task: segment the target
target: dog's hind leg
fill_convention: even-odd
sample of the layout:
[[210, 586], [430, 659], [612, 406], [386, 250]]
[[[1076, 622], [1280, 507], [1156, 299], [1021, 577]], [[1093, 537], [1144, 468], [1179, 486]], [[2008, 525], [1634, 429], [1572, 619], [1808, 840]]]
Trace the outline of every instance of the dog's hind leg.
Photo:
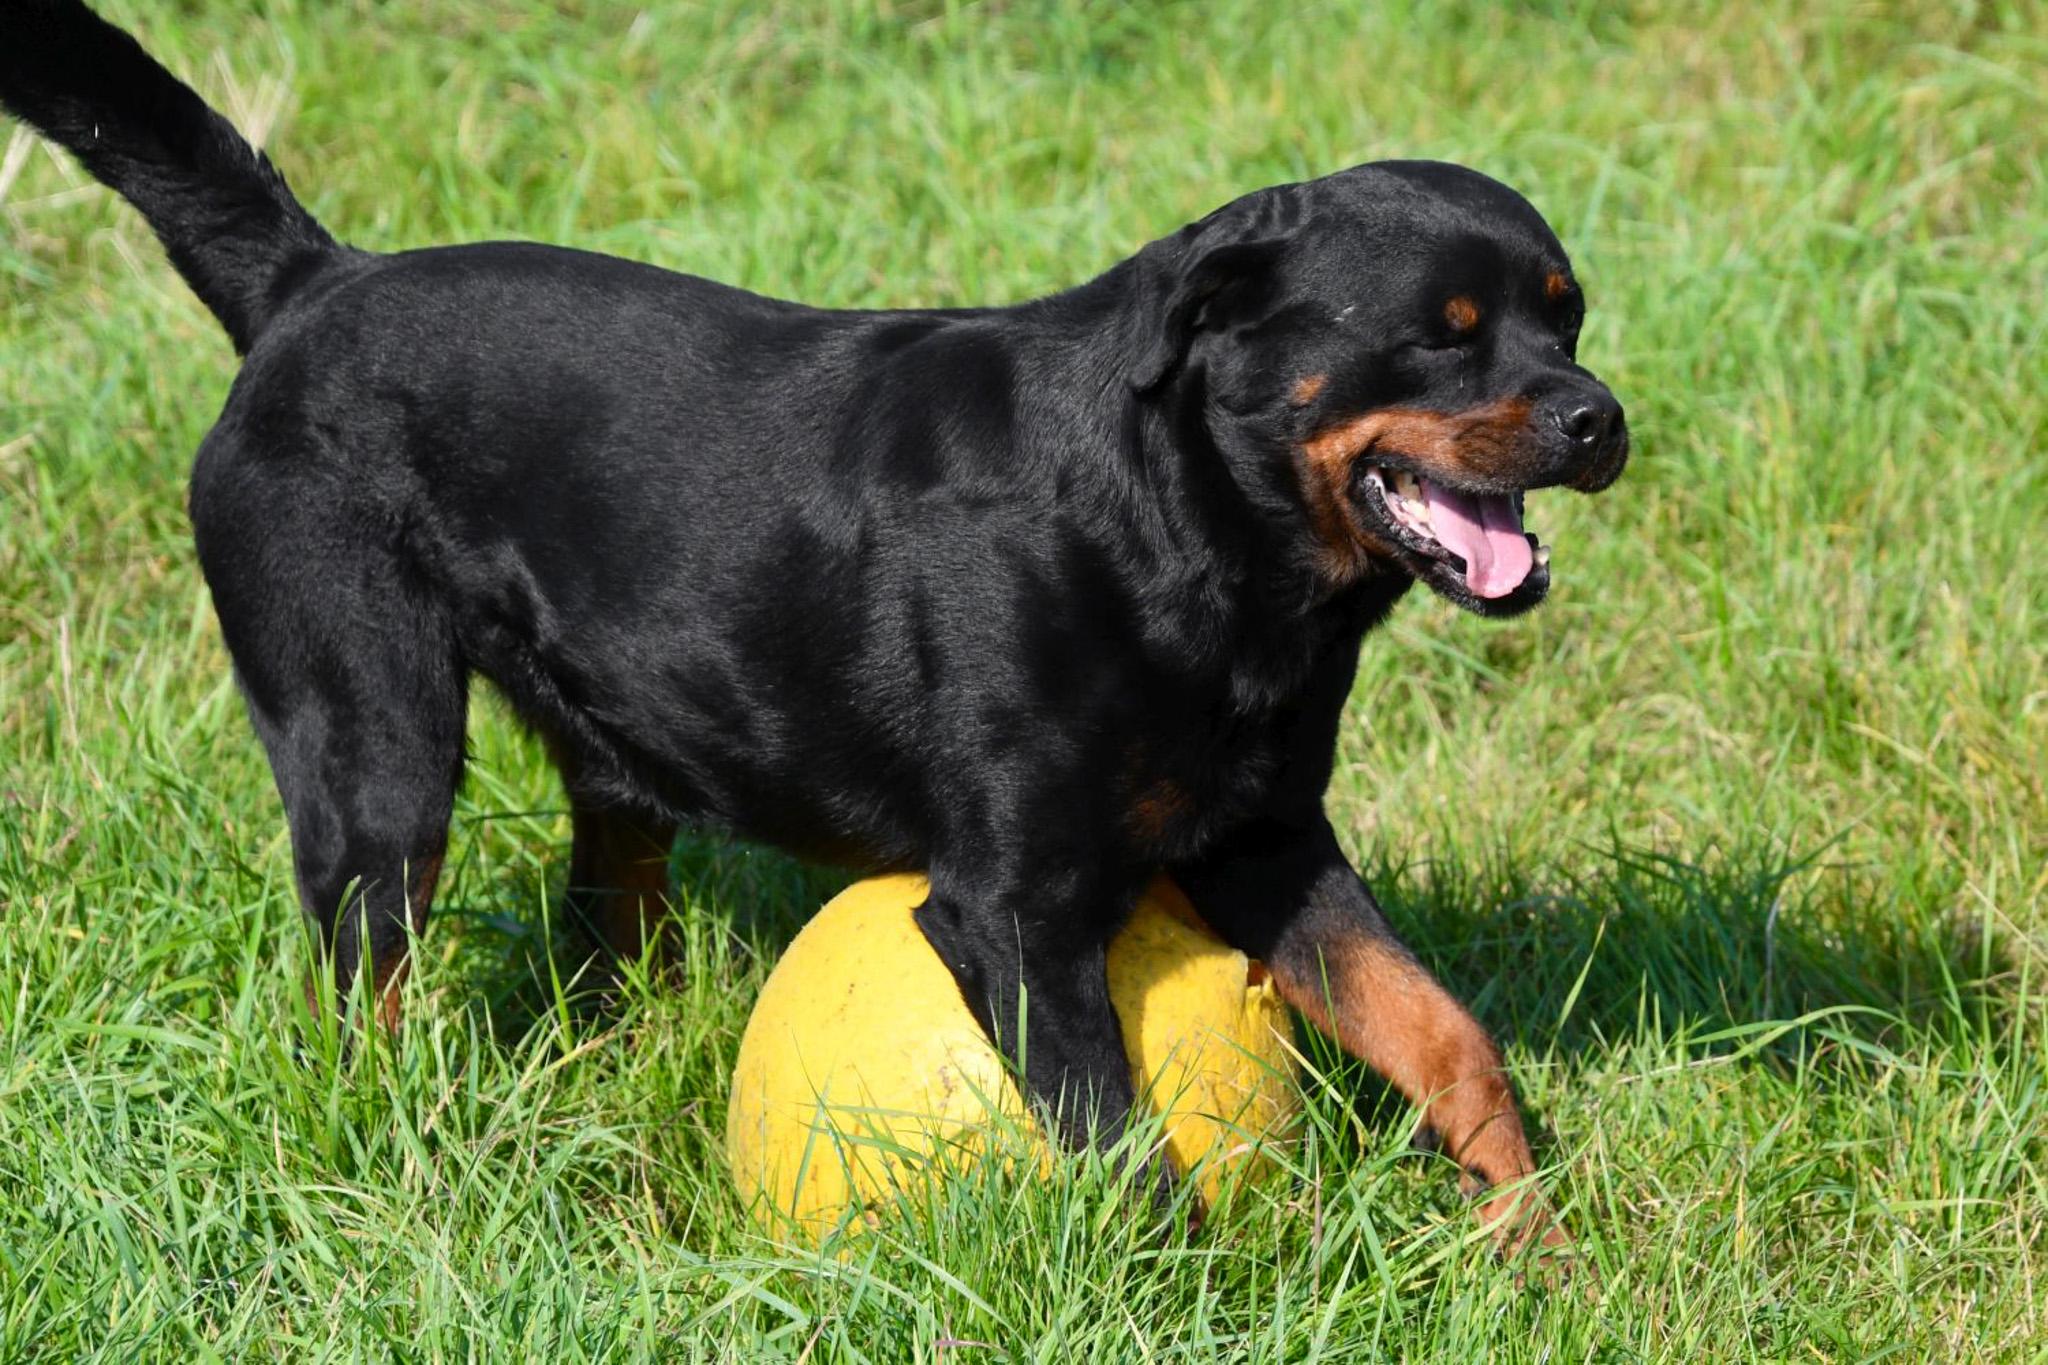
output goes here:
[[368, 955], [377, 1017], [389, 1028], [398, 1023], [399, 987], [407, 970], [408, 936], [423, 931], [440, 872], [454, 796], [462, 772], [465, 695], [464, 678], [448, 642], [429, 620], [396, 614], [367, 631], [358, 623], [346, 639], [330, 641], [323, 668], [281, 669], [271, 660], [259, 685], [240, 669], [250, 710], [285, 804], [301, 902], [318, 927], [322, 946], [329, 954], [339, 1004], [343, 1004]]
[[338, 1002], [343, 1006], [367, 955], [377, 1016], [389, 1028], [398, 1025], [399, 987], [407, 970], [408, 936], [423, 931], [440, 872], [454, 796], [462, 769], [465, 691], [461, 669], [431, 621], [399, 618], [331, 643], [328, 665], [281, 678], [273, 665], [259, 686], [241, 669], [250, 710], [286, 807], [301, 903], [317, 925], [332, 968]]
[[678, 828], [673, 821], [620, 807], [585, 804], [572, 793], [573, 840], [568, 892], [572, 912], [597, 946], [617, 959], [635, 959], [656, 943], [668, 888], [668, 859]]
[[568, 913], [596, 949], [616, 964], [660, 948], [660, 930], [669, 892], [668, 863], [680, 824], [635, 796], [612, 756], [588, 752], [589, 733], [581, 741], [566, 737], [559, 712], [553, 725], [541, 725], [571, 805], [573, 838], [566, 894]]
[[368, 958], [374, 1010], [385, 1025], [395, 1027], [410, 935], [423, 928], [440, 870], [454, 798], [463, 768], [467, 678], [455, 634], [442, 608], [400, 562], [388, 540], [364, 535], [349, 508], [288, 483], [285, 470], [209, 449], [193, 486], [192, 513], [204, 567], [239, 682], [284, 803], [302, 906], [317, 926], [342, 1006]]

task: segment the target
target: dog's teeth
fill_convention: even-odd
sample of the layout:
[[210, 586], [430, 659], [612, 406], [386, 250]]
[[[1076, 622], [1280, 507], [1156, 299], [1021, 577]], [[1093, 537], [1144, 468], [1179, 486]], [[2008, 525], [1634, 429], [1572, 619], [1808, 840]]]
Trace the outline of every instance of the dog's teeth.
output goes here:
[[1551, 547], [1547, 545], [1539, 545], [1534, 552], [1534, 562], [1541, 566], [1547, 566], [1551, 558]]
[[1405, 470], [1388, 470], [1387, 475], [1388, 482], [1402, 511], [1427, 519], [1426, 505], [1420, 500], [1420, 491], [1414, 476]]

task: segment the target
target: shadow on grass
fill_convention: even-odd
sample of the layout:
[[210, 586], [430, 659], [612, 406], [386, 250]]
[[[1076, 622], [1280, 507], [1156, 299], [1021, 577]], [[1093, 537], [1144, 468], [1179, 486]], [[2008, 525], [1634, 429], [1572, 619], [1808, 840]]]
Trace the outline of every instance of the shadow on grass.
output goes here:
[[[1968, 1039], [1981, 1049], [2009, 1047], [2014, 1000], [1998, 977], [2003, 954], [1978, 924], [1959, 923], [1941, 910], [1955, 899], [1927, 876], [1883, 882], [1865, 869], [1835, 867], [1761, 843], [1684, 858], [1615, 845], [1588, 856], [1584, 872], [1458, 855], [1405, 864], [1371, 861], [1362, 872], [1402, 936], [1499, 1040], [1570, 1069], [1635, 1038], [1685, 1038], [1696, 1056], [1752, 1050], [1759, 1064], [1787, 1064], [1824, 1046], [1872, 1052]], [[619, 992], [561, 906], [566, 848], [541, 871], [475, 884], [438, 918], [464, 921], [457, 971], [493, 1036], [512, 1044], [563, 1008], [594, 1024], [616, 1014]], [[685, 940], [678, 971], [730, 971], [734, 990], [750, 990], [815, 910], [852, 879], [845, 871], [813, 867], [762, 847], [695, 833], [683, 835], [671, 858], [676, 894], [671, 929]], [[1310, 1058], [1353, 1092], [1370, 1128], [1407, 1121], [1407, 1108], [1366, 1069], [1303, 1029]], [[727, 942], [706, 949], [704, 935], [724, 935]]]
[[1497, 1030], [1541, 1050], [1572, 1054], [1602, 1048], [1653, 1023], [1667, 1034], [1683, 1029], [1695, 1037], [1832, 1010], [1829, 1026], [1881, 1045], [1904, 1026], [1920, 1037], [1980, 1032], [2011, 1004], [1996, 987], [2001, 955], [1981, 924], [1957, 922], [1944, 911], [1954, 900], [1946, 888], [1875, 877], [1872, 869], [1829, 865], [1822, 854], [1799, 856], [1764, 845], [1680, 857], [1616, 845], [1596, 852], [1586, 873], [1439, 859], [1398, 868], [1383, 863], [1364, 872], [1393, 922], [1426, 961]]
[[[1402, 865], [1379, 859], [1361, 870], [1390, 920], [1421, 958], [1503, 1044], [1572, 1075], [1641, 1041], [1677, 1044], [1690, 1059], [1740, 1056], [1744, 1065], [1791, 1068], [1803, 1062], [1812, 1080], [1863, 1084], [1868, 1062], [1966, 1044], [1976, 1055], [2008, 1060], [2024, 1030], [2013, 1027], [2022, 1003], [2005, 949], [1986, 923], [1960, 920], [1948, 912], [1958, 899], [1934, 869], [1894, 877], [1761, 843], [1682, 857], [1616, 845], [1594, 851], [1580, 874], [1499, 859], [1442, 858]], [[1411, 1121], [1405, 1100], [1328, 1040], [1302, 1031], [1310, 1060], [1357, 1098], [1353, 1107], [1370, 1130]]]
[[[573, 917], [565, 896], [568, 848], [541, 859], [544, 870], [461, 883], [462, 894], [444, 899], [434, 910], [435, 923], [444, 930], [459, 924], [462, 943], [455, 955], [455, 974], [469, 998], [468, 1008], [501, 1043], [517, 1046], [536, 1026], [565, 1012], [582, 1022], [599, 1026], [621, 1014], [621, 995], [615, 971]], [[671, 906], [665, 929], [675, 938], [673, 972], [725, 969], [742, 978], [749, 964], [759, 962], [763, 974], [816, 910], [854, 878], [844, 871], [808, 865], [773, 850], [706, 833], [685, 832], [671, 853]], [[726, 937], [718, 952], [695, 950], [690, 941], [711, 933]]]

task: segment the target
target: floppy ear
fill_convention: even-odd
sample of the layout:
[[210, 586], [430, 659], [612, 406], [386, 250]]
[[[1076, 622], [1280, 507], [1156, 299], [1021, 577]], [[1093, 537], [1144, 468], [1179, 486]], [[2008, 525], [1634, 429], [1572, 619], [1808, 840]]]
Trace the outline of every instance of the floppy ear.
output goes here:
[[1257, 316], [1270, 296], [1276, 263], [1293, 238], [1292, 214], [1277, 212], [1272, 190], [1229, 205], [1170, 237], [1150, 245], [1138, 254], [1138, 325], [1134, 332], [1135, 354], [1127, 377], [1132, 388], [1142, 393], [1156, 387], [1175, 370], [1198, 332]]

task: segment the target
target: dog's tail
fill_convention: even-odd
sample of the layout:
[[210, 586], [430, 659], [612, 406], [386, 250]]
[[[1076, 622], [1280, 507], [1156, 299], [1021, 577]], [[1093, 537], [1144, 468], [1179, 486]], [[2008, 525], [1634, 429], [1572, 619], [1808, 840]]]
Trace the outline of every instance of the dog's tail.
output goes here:
[[89, 172], [134, 204], [166, 247], [171, 261], [226, 329], [238, 353], [247, 351], [289, 294], [345, 251], [298, 202], [275, 167], [196, 94], [148, 55], [132, 37], [97, 16], [79, 0], [0, 0], [0, 105], [73, 153]]

